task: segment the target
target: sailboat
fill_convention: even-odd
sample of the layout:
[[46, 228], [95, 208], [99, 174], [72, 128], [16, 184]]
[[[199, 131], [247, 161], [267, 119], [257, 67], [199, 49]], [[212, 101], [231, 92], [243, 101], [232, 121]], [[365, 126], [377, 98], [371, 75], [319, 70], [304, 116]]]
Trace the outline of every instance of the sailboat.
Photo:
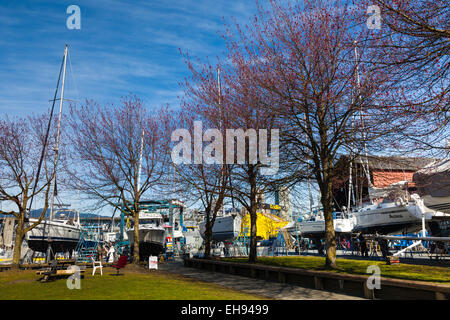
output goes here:
[[359, 210], [353, 213], [356, 220], [354, 230], [356, 232], [368, 233], [372, 234], [376, 233], [386, 235], [404, 233], [414, 233], [424, 229], [424, 223], [430, 223], [434, 221], [450, 220], [450, 214], [434, 210], [425, 206], [423, 199], [416, 193], [409, 193], [405, 188], [406, 183], [397, 183], [386, 188], [385, 197], [372, 198], [372, 203], [363, 205]]
[[[55, 219], [55, 209], [56, 181], [56, 173], [53, 178], [53, 186], [52, 199], [49, 219], [44, 219], [30, 231], [26, 233], [25, 238], [30, 248], [34, 251], [43, 252], [47, 252], [47, 257], [51, 251], [56, 252], [67, 252], [75, 249], [79, 240], [81, 232], [81, 227], [79, 213], [75, 212], [76, 218], [71, 218], [61, 214], [58, 219]], [[66, 44], [63, 59], [63, 63], [61, 66], [63, 73], [60, 103], [56, 141], [54, 164], [54, 170], [56, 170], [58, 159], [58, 153], [60, 134], [62, 111], [64, 96], [64, 91], [66, 72], [66, 67], [68, 51], [68, 46]], [[28, 218], [28, 226], [40, 220], [33, 218]], [[58, 89], [58, 85], [55, 92], [55, 99]], [[53, 102], [54, 105], [56, 99]]]

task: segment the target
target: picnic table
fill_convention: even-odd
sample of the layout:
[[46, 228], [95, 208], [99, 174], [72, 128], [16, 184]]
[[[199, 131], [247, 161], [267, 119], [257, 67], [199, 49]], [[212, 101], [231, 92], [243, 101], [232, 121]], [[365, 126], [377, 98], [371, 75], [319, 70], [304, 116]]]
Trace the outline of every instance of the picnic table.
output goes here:
[[[50, 265], [50, 267], [40, 270], [39, 270], [35, 273], [38, 275], [43, 275], [42, 279], [41, 277], [41, 282], [45, 282], [49, 280], [53, 277], [71, 276], [71, 275], [75, 274], [76, 270], [66, 269], [61, 269], [68, 264], [64, 263], [58, 265], [58, 263], [55, 259]], [[85, 268], [78, 271], [82, 277], [85, 271]]]

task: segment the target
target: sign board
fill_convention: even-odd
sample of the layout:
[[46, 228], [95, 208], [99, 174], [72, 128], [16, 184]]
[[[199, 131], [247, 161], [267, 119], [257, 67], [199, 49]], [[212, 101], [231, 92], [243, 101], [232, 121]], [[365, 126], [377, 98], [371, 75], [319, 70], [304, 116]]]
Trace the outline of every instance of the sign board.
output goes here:
[[139, 219], [162, 219], [162, 218], [161, 214], [156, 212], [140, 211], [139, 215]]
[[167, 236], [165, 242], [165, 246], [166, 252], [173, 252], [173, 246], [172, 237]]
[[150, 256], [149, 259], [149, 269], [156, 269], [157, 271], [158, 267], [158, 257], [156, 256]]

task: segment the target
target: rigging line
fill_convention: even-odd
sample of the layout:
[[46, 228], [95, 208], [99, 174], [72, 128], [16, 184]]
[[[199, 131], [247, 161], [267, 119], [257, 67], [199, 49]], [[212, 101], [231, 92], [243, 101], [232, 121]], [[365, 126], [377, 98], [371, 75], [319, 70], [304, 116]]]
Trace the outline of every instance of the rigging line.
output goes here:
[[54, 182], [52, 198], [51, 206], [50, 210], [50, 220], [54, 219], [53, 218], [54, 202], [54, 198], [57, 194], [57, 188], [56, 190], [57, 185], [56, 172], [57, 165], [59, 158], [59, 144], [61, 132], [61, 123], [62, 109], [64, 98], [64, 92], [66, 73], [67, 58], [68, 50], [68, 45], [66, 45], [64, 55], [63, 76], [61, 93], [60, 102], [58, 121], [56, 136], [55, 152], [54, 165], [54, 174], [53, 178]]
[[71, 56], [69, 60], [69, 56], [70, 54], [68, 50], [68, 56], [70, 72], [71, 77], [72, 77], [76, 92], [78, 102], [79, 100], [80, 102], [80, 96], [76, 79], [75, 78], [71, 61]]
[[34, 195], [39, 179], [40, 173], [45, 152], [47, 145], [49, 134], [50, 129], [54, 111], [55, 104], [59, 86], [60, 81], [63, 68], [64, 62], [65, 57], [63, 57], [61, 64], [60, 70], [57, 83], [54, 97], [52, 101], [53, 101], [48, 124], [44, 141], [44, 143], [41, 155], [39, 162], [37, 174], [35, 182], [33, 187], [32, 198], [31, 196], [29, 207], [26, 213], [29, 217], [32, 206]]

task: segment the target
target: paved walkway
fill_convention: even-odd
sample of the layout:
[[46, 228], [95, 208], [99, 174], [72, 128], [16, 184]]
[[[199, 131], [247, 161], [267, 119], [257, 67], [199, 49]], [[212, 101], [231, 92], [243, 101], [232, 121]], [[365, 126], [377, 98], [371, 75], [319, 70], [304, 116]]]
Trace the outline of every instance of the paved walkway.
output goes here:
[[205, 282], [209, 282], [224, 286], [229, 288], [247, 293], [266, 297], [270, 299], [285, 300], [364, 300], [362, 298], [313, 289], [305, 288], [292, 285], [273, 282], [241, 276], [215, 272], [195, 268], [185, 267], [181, 261], [171, 261], [158, 264], [158, 268], [164, 271], [177, 274]]

